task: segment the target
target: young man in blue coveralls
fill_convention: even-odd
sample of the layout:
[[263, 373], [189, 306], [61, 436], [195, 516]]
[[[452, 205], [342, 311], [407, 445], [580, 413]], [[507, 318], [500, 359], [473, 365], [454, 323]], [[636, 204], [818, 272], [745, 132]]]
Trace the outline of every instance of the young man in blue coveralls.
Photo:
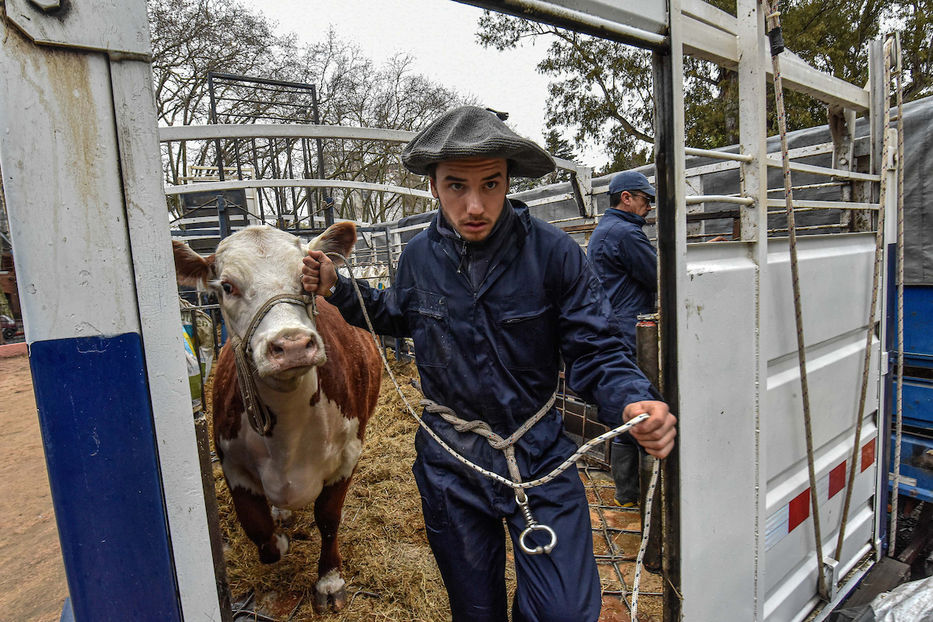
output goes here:
[[[606, 292], [615, 315], [621, 324], [622, 337], [632, 353], [636, 351], [636, 326], [638, 315], [655, 312], [657, 291], [657, 254], [643, 230], [656, 193], [644, 175], [635, 171], [626, 171], [617, 174], [611, 179], [608, 190], [610, 207], [603, 215], [588, 243], [587, 256]], [[614, 439], [611, 449], [611, 467], [616, 489], [614, 502], [623, 507], [632, 507], [639, 501], [639, 449], [627, 434]]]
[[[586, 400], [597, 403], [603, 420], [614, 427], [644, 411], [651, 416], [631, 432], [649, 453], [664, 458], [673, 448], [676, 420], [632, 362], [604, 294], [581, 249], [567, 234], [530, 216], [526, 205], [506, 198], [510, 176], [538, 177], [555, 169], [553, 159], [536, 144], [515, 134], [493, 113], [478, 107], [461, 107], [443, 114], [415, 137], [403, 150], [402, 161], [411, 172], [430, 176], [431, 191], [441, 207], [428, 229], [411, 240], [401, 255], [394, 285], [382, 291], [361, 284], [366, 307], [378, 333], [413, 338], [424, 396], [453, 410], [460, 419], [485, 421], [493, 432], [506, 439], [539, 410], [546, 414], [514, 443], [516, 463], [523, 482], [548, 474], [577, 448], [562, 432], [561, 416], [555, 408], [543, 409], [557, 388], [560, 362], [564, 362], [569, 386]], [[596, 622], [600, 611], [600, 586], [592, 546], [590, 518], [583, 487], [575, 468], [566, 470], [554, 480], [526, 491], [534, 519], [556, 531], [557, 545], [549, 554], [526, 555], [516, 541], [526, 525], [512, 489], [464, 466], [419, 428], [415, 440], [417, 456], [412, 469], [421, 495], [427, 535], [447, 589], [454, 622], [506, 622], [508, 605], [504, 577], [505, 561], [504, 520], [515, 547], [517, 587], [512, 608], [514, 621]], [[351, 324], [366, 326], [353, 287], [321, 252], [310, 251], [301, 277], [307, 292], [323, 292]], [[422, 420], [452, 448], [479, 466], [509, 478], [505, 455], [472, 431], [459, 432], [438, 415], [425, 411]], [[529, 538], [532, 547], [546, 544], [549, 537], [536, 530]]]

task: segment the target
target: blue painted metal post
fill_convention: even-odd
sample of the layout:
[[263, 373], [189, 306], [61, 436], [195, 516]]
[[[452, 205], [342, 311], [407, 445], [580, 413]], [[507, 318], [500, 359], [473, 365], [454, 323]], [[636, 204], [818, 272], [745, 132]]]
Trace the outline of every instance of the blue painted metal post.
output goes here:
[[79, 622], [107, 620], [207, 621], [220, 619], [181, 337], [181, 327], [173, 276], [149, 63], [150, 50], [145, 1], [103, 0], [48, 4], [44, 10], [29, 0], [7, 0], [0, 5], [0, 157], [41, 431], [72, 606], [64, 615]]

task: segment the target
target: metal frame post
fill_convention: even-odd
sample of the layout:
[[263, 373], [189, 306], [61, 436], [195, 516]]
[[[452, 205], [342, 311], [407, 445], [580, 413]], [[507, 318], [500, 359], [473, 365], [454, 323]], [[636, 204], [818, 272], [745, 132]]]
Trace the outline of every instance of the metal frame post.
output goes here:
[[0, 154], [37, 405], [73, 614], [75, 620], [220, 620], [184, 357], [165, 203], [160, 182], [160, 155], [149, 59], [150, 51], [145, 2], [71, 2], [45, 13], [27, 0], [7, 0], [0, 8]]
[[[683, 83], [683, 59], [680, 25], [676, 17], [680, 15], [680, 0], [669, 0], [670, 46], [668, 50], [653, 52], [653, 84], [656, 106], [655, 134], [657, 201], [657, 226], [659, 265], [659, 315], [661, 392], [676, 414], [681, 412], [679, 385], [678, 338], [680, 323], [679, 293], [685, 273], [686, 249], [686, 204], [684, 183], [685, 173]], [[682, 604], [678, 596], [681, 591], [680, 507], [679, 444], [663, 463], [662, 503], [665, 515], [663, 541], [664, 570], [665, 574], [664, 621], [680, 620], [682, 615]]]

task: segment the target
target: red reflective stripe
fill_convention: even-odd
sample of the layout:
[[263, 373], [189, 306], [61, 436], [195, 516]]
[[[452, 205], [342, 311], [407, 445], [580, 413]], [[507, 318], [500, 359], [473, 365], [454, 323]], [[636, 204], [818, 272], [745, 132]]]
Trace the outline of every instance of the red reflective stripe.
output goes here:
[[788, 522], [788, 533], [792, 530], [810, 516], [810, 489], [808, 488], [789, 502]]
[[846, 478], [846, 465], [847, 461], [844, 461], [829, 472], [829, 481], [828, 498], [832, 498], [838, 492], [845, 488]]
[[865, 471], [868, 467], [872, 465], [875, 459], [875, 439], [871, 439], [862, 449], [861, 454], [861, 472]]

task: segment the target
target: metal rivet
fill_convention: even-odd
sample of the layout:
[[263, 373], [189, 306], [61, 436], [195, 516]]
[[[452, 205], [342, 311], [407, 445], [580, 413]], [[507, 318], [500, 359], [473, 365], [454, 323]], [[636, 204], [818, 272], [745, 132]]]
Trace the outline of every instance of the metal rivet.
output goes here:
[[60, 8], [60, 0], [29, 0], [32, 4], [41, 10], [45, 12], [50, 12], [56, 10]]

